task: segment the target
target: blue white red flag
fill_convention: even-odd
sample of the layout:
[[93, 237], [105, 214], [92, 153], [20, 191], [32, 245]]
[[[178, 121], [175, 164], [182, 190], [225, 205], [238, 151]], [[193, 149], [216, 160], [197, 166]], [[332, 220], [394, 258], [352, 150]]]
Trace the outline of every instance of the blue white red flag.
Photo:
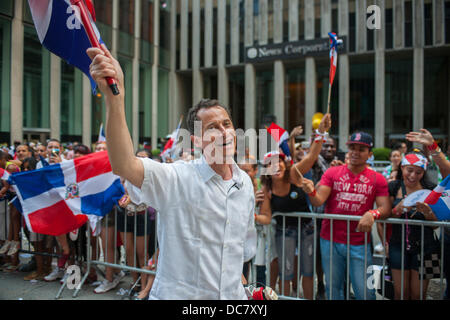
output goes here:
[[431, 192], [424, 201], [424, 202], [428, 204], [438, 219], [439, 220], [450, 220], [450, 174], [433, 190]]
[[344, 42], [340, 39], [338, 39], [336, 33], [329, 32], [328, 34], [330, 38], [330, 64], [329, 81], [330, 85], [332, 85], [335, 77], [337, 66], [337, 57], [338, 59], [337, 50], [338, 46], [342, 44]]
[[98, 138], [98, 142], [101, 142], [106, 141], [106, 137], [103, 125], [103, 122], [100, 127]]
[[279, 147], [286, 156], [286, 157], [292, 161], [289, 147], [288, 143], [289, 137], [289, 135], [287, 131], [276, 124], [272, 123], [267, 129], [269, 133], [274, 139], [278, 144]]
[[9, 177], [10, 177], [9, 173], [5, 170], [1, 168], [0, 169], [0, 180], [3, 180], [8, 181]]
[[[72, 5], [70, 0], [28, 0], [35, 27], [40, 41], [44, 47], [70, 64], [78, 68], [89, 77], [93, 91], [95, 92], [96, 84], [90, 75], [89, 68], [91, 60], [85, 52], [91, 45], [80, 16], [79, 9], [76, 5]], [[91, 0], [84, 0], [89, 10], [88, 15], [95, 33], [100, 43], [103, 43], [98, 30], [93, 21], [95, 17], [94, 7]]]
[[169, 139], [166, 143], [163, 150], [160, 154], [163, 160], [168, 157], [171, 157], [172, 152], [175, 150], [178, 140], [179, 132], [182, 122], [182, 118], [181, 118], [177, 127], [175, 131], [171, 134]]
[[37, 170], [22, 172], [11, 175], [10, 179], [13, 183], [22, 207], [24, 219], [30, 231], [42, 234], [55, 235], [65, 234], [80, 227], [88, 221], [88, 215], [103, 216], [109, 213], [117, 202], [125, 193], [119, 177], [113, 174], [107, 152], [103, 151], [60, 163], [47, 166]]

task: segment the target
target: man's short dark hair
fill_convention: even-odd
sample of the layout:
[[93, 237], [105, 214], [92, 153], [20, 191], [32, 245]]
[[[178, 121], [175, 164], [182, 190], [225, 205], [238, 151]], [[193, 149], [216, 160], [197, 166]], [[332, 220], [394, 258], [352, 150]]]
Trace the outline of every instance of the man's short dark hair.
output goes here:
[[193, 134], [194, 136], [195, 121], [200, 121], [200, 120], [197, 116], [198, 112], [202, 109], [207, 109], [213, 107], [220, 107], [224, 109], [227, 113], [231, 120], [231, 113], [229, 109], [223, 105], [217, 100], [211, 99], [202, 99], [199, 103], [189, 109], [187, 116], [187, 125], [188, 129], [192, 136]]
[[52, 138], [47, 141], [47, 145], [51, 142], [57, 142], [61, 148], [61, 143], [58, 139], [54, 138]]
[[0, 151], [0, 160], [5, 159], [7, 159], [7, 155], [9, 155], [7, 153], [1, 150]]

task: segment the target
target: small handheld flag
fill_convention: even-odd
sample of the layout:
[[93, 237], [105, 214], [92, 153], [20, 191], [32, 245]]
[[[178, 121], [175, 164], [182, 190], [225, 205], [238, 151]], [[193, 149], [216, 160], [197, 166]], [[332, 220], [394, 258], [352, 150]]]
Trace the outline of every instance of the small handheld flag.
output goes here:
[[287, 158], [291, 160], [291, 164], [293, 161], [290, 152], [288, 143], [289, 137], [289, 135], [287, 131], [276, 124], [272, 123], [267, 129], [267, 130], [277, 143], [278, 143], [279, 147], [286, 156]]
[[98, 141], [96, 142], [101, 142], [106, 141], [106, 137], [103, 125], [103, 123], [102, 123], [99, 130]]
[[95, 93], [96, 83], [91, 76], [89, 70], [91, 60], [85, 51], [92, 46], [96, 46], [100, 47], [100, 43], [103, 43], [98, 30], [93, 21], [95, 18], [94, 8], [91, 0], [87, 0], [87, 9], [84, 0], [28, 0], [34, 24], [40, 41], [44, 47], [70, 64], [80, 69], [90, 80], [93, 92]]
[[433, 211], [436, 216], [438, 220], [450, 220], [450, 174], [425, 198], [424, 203], [427, 203]]
[[183, 115], [180, 119], [179, 123], [175, 131], [171, 134], [169, 139], [165, 145], [163, 150], [160, 155], [163, 160], [171, 156], [171, 154], [174, 150], [178, 141], [178, 138], [179, 130], [181, 126], [183, 118]]
[[337, 50], [338, 46], [343, 44], [343, 41], [340, 39], [338, 39], [336, 33], [329, 32], [328, 34], [330, 38], [330, 64], [329, 81], [329, 85], [328, 104], [327, 113], [331, 112], [330, 111], [330, 110], [331, 88], [334, 81], [335, 76], [337, 67]]

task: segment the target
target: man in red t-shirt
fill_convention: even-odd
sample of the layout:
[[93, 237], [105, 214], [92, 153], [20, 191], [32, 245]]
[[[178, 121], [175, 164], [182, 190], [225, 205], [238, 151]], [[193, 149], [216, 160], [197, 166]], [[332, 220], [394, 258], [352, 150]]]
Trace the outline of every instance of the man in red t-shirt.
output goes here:
[[[331, 236], [331, 222], [327, 219], [323, 220], [320, 243], [323, 267], [326, 279], [327, 295], [329, 299], [344, 299], [344, 281], [348, 266], [351, 283], [357, 299], [375, 299], [374, 287], [368, 288], [365, 281], [370, 275], [364, 276], [367, 272], [366, 268], [372, 265], [370, 245], [366, 250], [365, 245], [366, 232], [370, 232], [375, 220], [389, 218], [391, 211], [391, 207], [386, 179], [380, 174], [369, 168], [366, 162], [372, 155], [373, 139], [368, 133], [360, 132], [352, 135], [347, 144], [349, 148], [349, 164], [331, 168], [326, 170], [316, 190], [312, 181], [303, 178], [303, 189], [308, 195], [313, 206], [320, 206], [326, 201], [325, 213], [361, 216], [360, 221], [353, 221], [349, 223], [350, 265], [347, 266], [347, 220], [333, 220]], [[330, 246], [332, 246], [332, 262], [330, 255]], [[330, 277], [332, 271], [332, 285], [330, 286]], [[378, 208], [372, 211], [375, 202]], [[367, 236], [367, 241], [370, 241], [370, 236]]]

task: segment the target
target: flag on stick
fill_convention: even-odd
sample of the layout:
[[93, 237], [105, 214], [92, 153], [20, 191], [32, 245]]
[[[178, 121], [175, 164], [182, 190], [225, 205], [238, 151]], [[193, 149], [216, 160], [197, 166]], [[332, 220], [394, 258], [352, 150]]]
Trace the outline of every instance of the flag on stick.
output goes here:
[[328, 104], [327, 113], [331, 113], [330, 112], [331, 88], [334, 81], [335, 76], [337, 67], [337, 57], [338, 59], [337, 50], [338, 46], [343, 44], [343, 41], [340, 39], [338, 39], [336, 33], [329, 32], [328, 34], [330, 38], [330, 62], [329, 83]]

